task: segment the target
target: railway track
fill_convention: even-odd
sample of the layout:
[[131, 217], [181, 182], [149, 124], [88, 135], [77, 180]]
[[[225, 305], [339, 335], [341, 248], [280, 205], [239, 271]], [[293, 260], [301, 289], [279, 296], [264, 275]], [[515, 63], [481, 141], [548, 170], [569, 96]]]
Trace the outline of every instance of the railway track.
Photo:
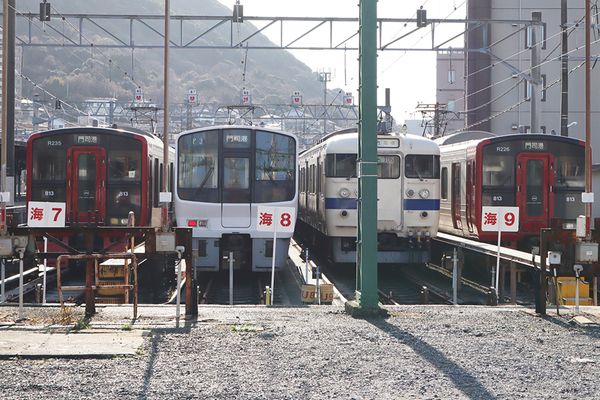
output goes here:
[[[264, 289], [266, 280], [263, 274], [253, 274], [236, 271], [234, 275], [233, 288], [233, 304], [238, 305], [242, 304], [253, 305], [264, 303]], [[201, 291], [200, 304], [230, 304], [229, 277], [229, 273], [226, 271], [217, 273], [204, 273], [199, 276], [199, 282], [205, 282]], [[275, 293], [277, 300], [277, 290]]]

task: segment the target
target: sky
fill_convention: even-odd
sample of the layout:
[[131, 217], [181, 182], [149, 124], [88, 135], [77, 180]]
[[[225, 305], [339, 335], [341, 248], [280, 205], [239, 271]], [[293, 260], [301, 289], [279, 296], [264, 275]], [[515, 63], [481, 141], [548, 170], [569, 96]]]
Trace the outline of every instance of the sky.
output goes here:
[[[378, 51], [378, 105], [385, 105], [385, 88], [390, 88], [392, 113], [398, 122], [408, 119], [420, 119], [420, 114], [414, 114], [417, 103], [435, 103], [436, 60], [434, 52], [408, 51]], [[341, 17], [349, 17], [358, 18], [359, 9], [357, 0], [239, 0], [244, 7], [244, 16]], [[359, 70], [357, 51], [327, 50], [297, 50], [290, 53], [316, 71], [328, 71], [332, 73], [332, 81], [328, 84], [328, 88], [341, 88], [345, 91], [353, 92], [357, 103], [358, 74]], [[428, 18], [448, 18], [461, 19], [465, 17], [465, 0], [378, 0], [377, 18], [416, 18], [416, 11], [421, 5], [426, 10]], [[402, 48], [431, 47], [431, 27], [426, 27], [412, 34], [402, 41]], [[463, 26], [459, 24], [436, 26], [436, 42], [440, 43], [460, 32]], [[413, 23], [406, 26], [399, 24], [391, 29], [391, 35], [395, 38], [411, 31], [417, 26]], [[279, 27], [264, 32], [274, 42], [279, 40]], [[236, 0], [217, 0], [231, 9]], [[454, 47], [462, 47], [462, 40], [460, 39], [448, 44]], [[286, 31], [294, 29], [286, 26]]]

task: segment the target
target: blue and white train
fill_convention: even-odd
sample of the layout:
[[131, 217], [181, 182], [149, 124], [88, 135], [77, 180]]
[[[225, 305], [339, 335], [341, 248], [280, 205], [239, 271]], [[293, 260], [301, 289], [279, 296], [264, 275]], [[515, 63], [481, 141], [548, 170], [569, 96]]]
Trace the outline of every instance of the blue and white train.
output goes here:
[[[403, 134], [399, 136], [387, 135], [378, 135], [378, 187], [377, 191], [378, 263], [422, 263], [428, 261], [430, 239], [437, 235], [440, 201], [440, 154], [438, 145], [432, 141], [418, 136]], [[323, 253], [335, 263], [356, 262], [357, 210], [358, 185], [357, 174], [358, 133], [355, 128], [329, 134], [316, 145], [299, 155], [299, 203], [297, 233], [304, 242]]]
[[176, 185], [174, 203], [177, 225], [193, 228], [193, 267], [203, 271], [217, 271], [228, 267], [228, 261], [223, 259], [232, 251], [234, 256], [234, 268], [255, 271], [270, 271], [273, 259], [273, 233], [259, 229], [259, 208], [278, 207], [288, 211], [291, 217], [283, 222], [292, 232], [278, 232], [276, 238], [275, 265], [278, 269], [285, 265], [289, 243], [294, 228], [297, 203], [297, 139], [293, 134], [252, 126], [215, 126], [183, 132], [178, 137], [176, 143]]

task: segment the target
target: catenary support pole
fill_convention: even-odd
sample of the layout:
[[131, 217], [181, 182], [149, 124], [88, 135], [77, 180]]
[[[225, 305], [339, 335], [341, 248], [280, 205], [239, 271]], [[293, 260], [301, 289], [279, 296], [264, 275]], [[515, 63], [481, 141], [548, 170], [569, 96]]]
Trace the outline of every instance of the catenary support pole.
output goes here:
[[358, 172], [359, 181], [358, 208], [357, 264], [360, 270], [357, 297], [358, 309], [365, 311], [378, 309], [377, 232], [377, 143], [376, 139], [377, 127], [377, 0], [361, 0], [359, 4], [359, 18], [360, 22], [359, 35], [359, 133], [359, 149]]

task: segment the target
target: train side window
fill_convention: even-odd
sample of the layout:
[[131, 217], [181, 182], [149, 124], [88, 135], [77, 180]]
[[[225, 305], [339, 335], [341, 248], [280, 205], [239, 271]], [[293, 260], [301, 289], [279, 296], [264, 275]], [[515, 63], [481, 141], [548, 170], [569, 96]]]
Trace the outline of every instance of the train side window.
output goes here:
[[448, 198], [448, 168], [444, 166], [441, 170], [441, 198], [445, 200], [449, 199]]

